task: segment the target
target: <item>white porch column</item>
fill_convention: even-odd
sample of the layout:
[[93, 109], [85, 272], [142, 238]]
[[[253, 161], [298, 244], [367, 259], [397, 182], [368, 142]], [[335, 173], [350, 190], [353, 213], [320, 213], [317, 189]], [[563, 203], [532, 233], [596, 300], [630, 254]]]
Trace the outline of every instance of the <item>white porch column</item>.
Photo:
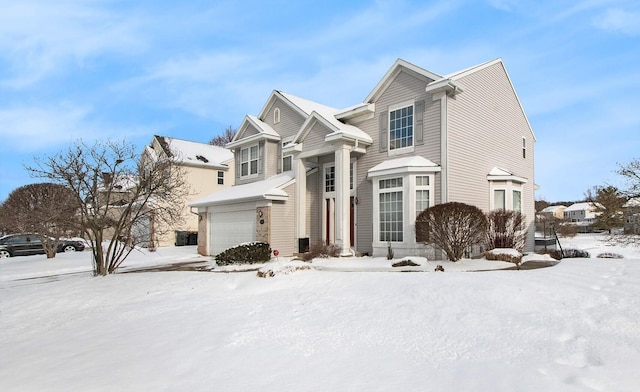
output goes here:
[[342, 249], [341, 256], [347, 256], [351, 255], [350, 244], [350, 146], [343, 143], [335, 150], [335, 243]]
[[[296, 236], [298, 239], [308, 237], [306, 230], [306, 193], [307, 189], [306, 182], [306, 169], [304, 160], [294, 157], [293, 161], [294, 169], [294, 173], [296, 178], [295, 189], [296, 193], [295, 202], [295, 224]], [[296, 242], [295, 246], [297, 250], [298, 245]]]

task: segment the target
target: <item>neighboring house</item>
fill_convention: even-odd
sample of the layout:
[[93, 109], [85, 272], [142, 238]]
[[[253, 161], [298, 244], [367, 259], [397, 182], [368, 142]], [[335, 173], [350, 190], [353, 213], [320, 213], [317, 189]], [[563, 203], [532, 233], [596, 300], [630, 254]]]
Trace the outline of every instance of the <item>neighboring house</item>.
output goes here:
[[624, 222], [624, 232], [627, 234], [640, 234], [640, 197], [630, 198], [623, 206]]
[[[229, 187], [233, 185], [235, 168], [233, 162], [233, 153], [227, 149], [217, 146], [156, 135], [145, 149], [142, 158], [155, 160], [169, 157], [175, 160], [183, 168], [185, 176], [184, 180], [189, 187], [189, 196], [185, 203], [185, 208], [182, 214], [182, 221], [169, 231], [167, 235], [155, 237], [154, 241], [157, 246], [182, 245], [195, 245], [197, 240], [198, 226], [198, 214], [190, 211], [189, 203], [197, 199]], [[167, 230], [157, 230], [163, 232]]]
[[595, 212], [596, 208], [594, 204], [590, 202], [582, 202], [573, 204], [565, 209], [563, 213], [564, 215], [564, 220], [568, 222], [586, 226], [592, 225], [595, 221], [595, 219], [598, 214]]
[[419, 254], [438, 259], [440, 254], [415, 241], [414, 225], [417, 214], [432, 205], [454, 201], [475, 205], [485, 211], [502, 208], [521, 211], [526, 217], [527, 251], [534, 250], [534, 134], [501, 59], [496, 59], [443, 77], [398, 58], [362, 103], [343, 109], [332, 108], [279, 91], [273, 91], [257, 116], [246, 116], [233, 141], [226, 146], [234, 151], [236, 160], [236, 185], [193, 202], [202, 218], [200, 233], [208, 239], [199, 250], [203, 254], [216, 254], [229, 247], [247, 241], [267, 241], [283, 255], [291, 255], [305, 250], [310, 243], [333, 243], [340, 247], [343, 255], [357, 254], [386, 255], [389, 244], [397, 257]]
[[545, 208], [538, 213], [544, 218], [549, 219], [564, 219], [564, 212], [567, 207], [563, 205], [553, 205]]

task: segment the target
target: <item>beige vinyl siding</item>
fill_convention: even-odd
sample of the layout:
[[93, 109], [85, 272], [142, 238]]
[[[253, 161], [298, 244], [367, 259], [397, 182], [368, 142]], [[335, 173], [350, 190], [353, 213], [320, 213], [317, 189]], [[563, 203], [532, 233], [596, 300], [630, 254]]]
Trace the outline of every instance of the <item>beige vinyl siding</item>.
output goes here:
[[295, 221], [295, 182], [283, 189], [289, 196], [286, 201], [273, 201], [271, 208], [270, 237], [272, 241], [270, 245], [272, 250], [277, 249], [282, 256], [290, 256], [297, 251], [297, 239], [295, 233], [295, 225], [291, 223]]
[[[432, 80], [417, 77], [407, 72], [402, 71], [393, 80], [375, 103], [376, 110], [374, 118], [353, 124], [371, 136], [374, 144], [368, 148], [367, 153], [357, 160], [357, 177], [355, 181], [358, 200], [356, 221], [357, 225], [356, 236], [357, 252], [372, 254], [373, 230], [373, 206], [372, 183], [367, 177], [368, 170], [380, 163], [387, 160], [407, 156], [420, 155], [440, 165], [441, 156], [440, 151], [440, 125], [441, 121], [439, 101], [433, 101], [432, 95], [425, 93], [426, 84]], [[424, 144], [415, 146], [414, 152], [406, 154], [389, 157], [387, 153], [380, 153], [380, 131], [379, 126], [381, 113], [387, 113], [389, 106], [410, 100], [424, 101], [423, 123], [424, 133]], [[435, 174], [435, 202], [440, 203], [440, 173]]]
[[328, 129], [323, 125], [316, 121], [311, 127], [311, 128], [306, 136], [303, 141], [303, 147], [305, 151], [321, 148], [326, 145], [324, 139], [327, 134], [332, 131]]
[[279, 161], [281, 157], [279, 153], [278, 142], [267, 141], [265, 144], [265, 153], [264, 157], [265, 161], [265, 165], [264, 178], [268, 178], [277, 174], [278, 174]]
[[242, 134], [241, 137], [244, 138], [258, 134], [259, 132], [257, 129], [250, 124], [248, 124], [246, 128]]
[[[272, 127], [283, 139], [294, 136], [299, 130], [306, 119], [298, 112], [290, 107], [290, 104], [285, 102], [280, 99], [275, 99], [274, 102], [268, 110], [265, 118], [260, 119]], [[280, 123], [274, 124], [273, 120], [273, 114], [276, 108], [279, 108], [280, 112]]]
[[[534, 180], [533, 151], [534, 137], [530, 130], [524, 115], [501, 63], [497, 63], [459, 79], [461, 84], [465, 87], [465, 91], [454, 98], [448, 98], [448, 124], [449, 200], [463, 202], [475, 205], [488, 212], [490, 206], [490, 185], [486, 177], [493, 167], [500, 167], [528, 180], [523, 186], [523, 213], [527, 218], [527, 222], [532, 222], [534, 217]], [[522, 157], [522, 137], [527, 139], [527, 158]], [[527, 243], [533, 249], [533, 233], [531, 229]]]

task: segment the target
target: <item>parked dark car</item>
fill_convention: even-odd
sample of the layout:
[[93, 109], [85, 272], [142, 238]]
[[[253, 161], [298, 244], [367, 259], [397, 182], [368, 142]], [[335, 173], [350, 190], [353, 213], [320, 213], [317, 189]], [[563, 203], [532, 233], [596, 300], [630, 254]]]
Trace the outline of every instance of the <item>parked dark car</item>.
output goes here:
[[[0, 238], [0, 258], [39, 254], [44, 254], [45, 251], [39, 237], [34, 234], [12, 234]], [[60, 240], [57, 250], [58, 253], [67, 252], [83, 251], [85, 247], [82, 242], [74, 240]]]

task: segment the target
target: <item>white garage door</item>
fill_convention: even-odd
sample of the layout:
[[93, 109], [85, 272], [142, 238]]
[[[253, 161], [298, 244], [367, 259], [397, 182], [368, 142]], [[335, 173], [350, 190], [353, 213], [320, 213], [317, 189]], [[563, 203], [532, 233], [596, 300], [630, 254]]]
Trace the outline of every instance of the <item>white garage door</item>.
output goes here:
[[234, 211], [216, 212], [211, 214], [211, 236], [210, 240], [211, 248], [211, 254], [216, 255], [225, 250], [241, 243], [255, 241], [256, 229], [256, 219], [255, 210]]

